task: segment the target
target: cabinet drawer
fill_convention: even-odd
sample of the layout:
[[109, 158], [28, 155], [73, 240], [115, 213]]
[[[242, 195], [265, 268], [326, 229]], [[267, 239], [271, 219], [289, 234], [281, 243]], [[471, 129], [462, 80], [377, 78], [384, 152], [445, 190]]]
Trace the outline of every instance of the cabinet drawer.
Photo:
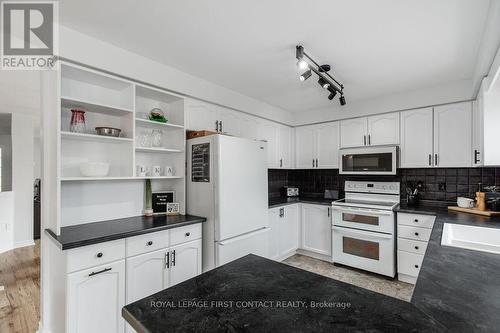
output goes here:
[[67, 273], [107, 263], [125, 258], [125, 239], [118, 240], [91, 245], [69, 250], [66, 252], [67, 268]]
[[432, 229], [428, 229], [419, 227], [412, 227], [408, 226], [398, 225], [398, 237], [428, 242]]
[[411, 240], [402, 238], [398, 238], [398, 250], [424, 255], [427, 247], [427, 242], [420, 241], [416, 240]]
[[162, 231], [156, 232], [137, 236], [126, 239], [127, 257], [129, 257], [165, 248], [169, 246], [169, 236], [170, 230], [166, 230]]
[[405, 274], [410, 276], [417, 277], [419, 273], [423, 260], [424, 256], [419, 254], [410, 253], [403, 251], [398, 251], [398, 273]]
[[432, 229], [434, 224], [435, 218], [435, 216], [429, 215], [408, 214], [402, 213], [398, 213], [397, 215], [397, 219], [398, 225], [416, 226], [419, 227], [425, 228]]
[[191, 225], [170, 230], [170, 246], [182, 243], [201, 238], [202, 234], [202, 227], [200, 223]]

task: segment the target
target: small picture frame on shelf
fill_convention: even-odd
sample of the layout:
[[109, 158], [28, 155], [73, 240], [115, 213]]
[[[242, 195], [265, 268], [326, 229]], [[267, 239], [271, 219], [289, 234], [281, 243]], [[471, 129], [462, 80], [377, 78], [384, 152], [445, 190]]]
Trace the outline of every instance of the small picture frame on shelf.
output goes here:
[[169, 203], [173, 203], [175, 199], [175, 192], [173, 191], [158, 191], [156, 192], [152, 192], [152, 204], [153, 214], [166, 214], [167, 212], [167, 204]]
[[167, 203], [167, 215], [179, 215], [180, 208], [180, 204], [178, 203]]

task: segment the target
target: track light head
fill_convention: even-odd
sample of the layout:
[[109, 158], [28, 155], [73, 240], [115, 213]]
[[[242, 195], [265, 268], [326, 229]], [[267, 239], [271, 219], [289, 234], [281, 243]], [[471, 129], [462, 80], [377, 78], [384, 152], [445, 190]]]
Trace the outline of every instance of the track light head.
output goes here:
[[309, 64], [303, 59], [301, 59], [297, 62], [297, 66], [299, 70], [305, 70], [309, 68]]
[[346, 106], [346, 101], [344, 95], [342, 94], [339, 99], [340, 103], [340, 105], [344, 106], [345, 104]]
[[310, 69], [305, 72], [299, 77], [300, 81], [302, 81], [302, 82], [308, 79], [312, 74]]
[[323, 89], [327, 89], [331, 86], [330, 85], [326, 80], [321, 77], [320, 77], [318, 81], [318, 83]]
[[328, 99], [331, 100], [335, 97], [337, 93], [336, 89], [331, 86], [329, 86], [327, 90], [331, 93], [329, 94]]

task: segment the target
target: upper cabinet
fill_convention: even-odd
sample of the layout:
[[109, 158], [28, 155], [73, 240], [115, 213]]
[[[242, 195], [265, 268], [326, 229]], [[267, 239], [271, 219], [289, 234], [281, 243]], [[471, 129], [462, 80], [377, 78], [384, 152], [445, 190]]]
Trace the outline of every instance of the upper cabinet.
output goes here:
[[480, 110], [481, 115], [480, 124], [475, 128], [479, 128], [483, 137], [483, 151], [480, 152], [480, 159], [484, 161], [485, 166], [500, 166], [500, 149], [498, 149], [498, 124], [500, 124], [500, 75], [495, 75], [496, 80], [492, 80], [488, 78], [484, 79], [479, 95], [482, 98], [478, 98], [478, 107]]
[[401, 117], [402, 130], [401, 137], [401, 160], [400, 167], [405, 168], [440, 167], [472, 167], [472, 102], [465, 102], [440, 106], [433, 108], [427, 108], [402, 112]]
[[342, 148], [356, 147], [363, 146], [367, 145], [367, 118], [357, 118], [344, 120], [340, 121], [341, 137], [340, 144]]
[[341, 130], [341, 147], [344, 148], [377, 145], [382, 145], [399, 144], [399, 113], [397, 112], [380, 115], [343, 120], [340, 122]]
[[471, 102], [458, 103], [440, 106], [434, 108], [434, 165], [440, 167], [468, 167], [472, 166], [472, 158], [471, 154], [472, 142], [472, 107]]
[[401, 138], [400, 161], [400, 167], [405, 168], [420, 168], [433, 166], [433, 112], [432, 108], [425, 108], [401, 112]]
[[193, 130], [203, 130], [218, 131], [217, 114], [217, 107], [209, 103], [204, 102], [191, 99], [187, 99], [185, 107], [186, 120], [186, 129]]
[[339, 131], [339, 122], [331, 122], [329, 123], [300, 127], [296, 128], [295, 142], [296, 154], [296, 168], [302, 169], [323, 168], [338, 168]]

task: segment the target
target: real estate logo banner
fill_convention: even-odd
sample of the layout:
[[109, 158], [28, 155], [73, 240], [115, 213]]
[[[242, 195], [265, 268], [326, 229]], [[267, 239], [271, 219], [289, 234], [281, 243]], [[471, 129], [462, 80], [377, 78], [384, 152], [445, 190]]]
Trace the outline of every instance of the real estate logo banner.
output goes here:
[[0, 68], [6, 70], [44, 70], [54, 68], [56, 57], [58, 53], [58, 3], [54, 1], [39, 1], [35, 2], [21, 1], [1, 1], [1, 61]]

